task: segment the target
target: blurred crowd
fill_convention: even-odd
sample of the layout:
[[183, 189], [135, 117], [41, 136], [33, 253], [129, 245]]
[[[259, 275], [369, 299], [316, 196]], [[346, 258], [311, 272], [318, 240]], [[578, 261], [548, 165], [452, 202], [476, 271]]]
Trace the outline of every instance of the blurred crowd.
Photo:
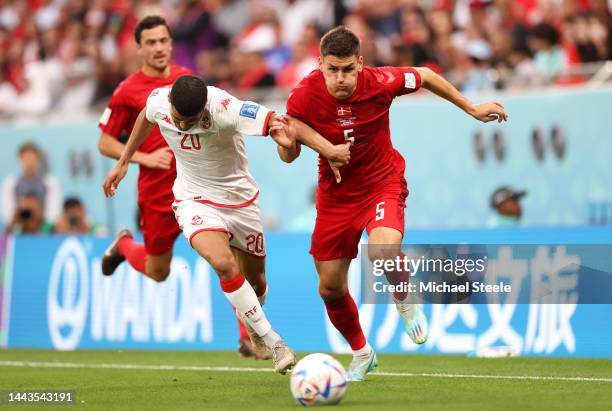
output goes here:
[[132, 31], [140, 18], [157, 13], [166, 18], [173, 31], [175, 63], [188, 67], [209, 81], [243, 96], [263, 88], [274, 87], [286, 91], [317, 65], [318, 45], [321, 34], [337, 24], [345, 24], [359, 35], [366, 64], [427, 66], [446, 76], [464, 91], [476, 91], [515, 86], [530, 86], [534, 83], [576, 84], [586, 80], [579, 73], [567, 74], [573, 66], [612, 59], [612, 0], [0, 0], [0, 117], [31, 116], [52, 112], [61, 118], [85, 112], [98, 101], [104, 104], [118, 83], [140, 67]]

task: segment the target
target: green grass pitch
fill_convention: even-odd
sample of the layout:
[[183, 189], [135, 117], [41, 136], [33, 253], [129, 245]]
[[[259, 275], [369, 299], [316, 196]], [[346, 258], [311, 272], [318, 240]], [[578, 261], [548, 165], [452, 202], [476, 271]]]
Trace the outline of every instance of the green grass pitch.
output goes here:
[[[240, 358], [235, 352], [91, 351], [61, 352], [37, 350], [0, 350], [0, 390], [76, 390], [76, 405], [53, 408], [110, 410], [114, 409], [137, 410], [199, 410], [203, 409], [238, 410], [296, 410], [301, 408], [290, 395], [288, 377], [261, 370], [271, 369], [271, 363]], [[612, 410], [612, 360], [540, 358], [479, 359], [454, 356], [380, 355], [378, 373], [371, 374], [365, 382], [350, 384], [345, 397], [337, 407], [346, 410], [560, 410]], [[346, 367], [350, 360], [348, 355], [336, 355]]]

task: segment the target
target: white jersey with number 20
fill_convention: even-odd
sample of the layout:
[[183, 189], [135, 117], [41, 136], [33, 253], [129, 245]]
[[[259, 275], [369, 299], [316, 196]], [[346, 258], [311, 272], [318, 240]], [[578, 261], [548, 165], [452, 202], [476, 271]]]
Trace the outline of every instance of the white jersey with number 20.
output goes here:
[[169, 87], [159, 88], [150, 93], [146, 106], [146, 117], [148, 121], [158, 124], [162, 135], [175, 155], [176, 160], [177, 176], [173, 188], [175, 199], [180, 201], [191, 200], [218, 206], [236, 208], [250, 203], [258, 194], [258, 187], [248, 168], [244, 137], [248, 135], [267, 135], [267, 124], [271, 111], [265, 107], [252, 102], [243, 102], [224, 91], [215, 87], [209, 86], [204, 120], [187, 131], [183, 131], [177, 128], [170, 114]]

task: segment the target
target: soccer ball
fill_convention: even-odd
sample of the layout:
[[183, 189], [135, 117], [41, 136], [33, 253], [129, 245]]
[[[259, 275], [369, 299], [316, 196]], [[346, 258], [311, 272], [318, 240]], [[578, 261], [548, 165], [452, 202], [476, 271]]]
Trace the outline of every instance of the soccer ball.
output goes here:
[[337, 404], [343, 398], [347, 385], [347, 378], [345, 370], [339, 362], [329, 355], [321, 353], [314, 353], [306, 356], [298, 362], [292, 372], [290, 383], [292, 395], [300, 404], [305, 406], [314, 405], [330, 405]]

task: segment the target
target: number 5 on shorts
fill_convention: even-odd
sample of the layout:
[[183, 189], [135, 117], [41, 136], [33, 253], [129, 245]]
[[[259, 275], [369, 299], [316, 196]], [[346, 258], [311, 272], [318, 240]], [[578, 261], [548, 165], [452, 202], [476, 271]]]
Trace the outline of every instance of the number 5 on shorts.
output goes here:
[[385, 212], [384, 208], [385, 202], [384, 200], [376, 205], [376, 216], [375, 221], [379, 221], [384, 219]]

